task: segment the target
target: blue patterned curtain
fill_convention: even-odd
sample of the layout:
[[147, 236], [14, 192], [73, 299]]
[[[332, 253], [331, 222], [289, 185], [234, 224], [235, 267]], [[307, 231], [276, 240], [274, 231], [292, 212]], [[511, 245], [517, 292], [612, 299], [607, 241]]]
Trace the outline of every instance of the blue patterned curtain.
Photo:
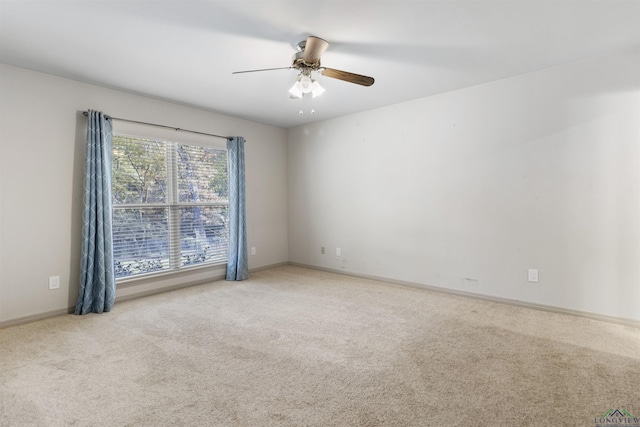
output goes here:
[[112, 168], [112, 124], [103, 113], [89, 110], [88, 114], [87, 147], [83, 221], [80, 289], [74, 314], [86, 314], [90, 312], [100, 313], [110, 311], [114, 303], [115, 297], [115, 278], [113, 262], [111, 178]]
[[227, 140], [228, 165], [229, 193], [229, 253], [226, 276], [226, 280], [233, 281], [238, 281], [248, 279], [248, 267], [246, 221], [245, 194], [245, 180], [244, 141], [244, 137], [234, 137]]

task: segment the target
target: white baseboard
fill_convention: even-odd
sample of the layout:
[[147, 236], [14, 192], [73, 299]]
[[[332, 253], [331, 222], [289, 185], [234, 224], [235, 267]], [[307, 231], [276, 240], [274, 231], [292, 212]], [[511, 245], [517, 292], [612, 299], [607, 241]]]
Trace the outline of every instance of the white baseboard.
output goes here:
[[[251, 269], [249, 273], [254, 273], [288, 265], [342, 275], [378, 281], [380, 282], [404, 286], [460, 296], [543, 311], [580, 317], [622, 325], [640, 329], [640, 321], [632, 319], [622, 318], [545, 305], [478, 294], [411, 282], [397, 280], [383, 277], [353, 273], [340, 270], [304, 264], [292, 262], [283, 262]], [[0, 329], [11, 327], [46, 319], [75, 313], [75, 306], [65, 309], [61, 309], [0, 322]], [[207, 279], [145, 292], [118, 298], [116, 302], [119, 302], [136, 299], [188, 287], [195, 286], [224, 279], [224, 275]]]
[[0, 322], [0, 329], [2, 329], [38, 321], [61, 316], [71, 314], [75, 312], [75, 306], [67, 309], [62, 309], [26, 316], [17, 318], [6, 321]]
[[[218, 275], [205, 279], [151, 290], [131, 295], [124, 296], [116, 298], [116, 303], [141, 298], [172, 291], [184, 288], [213, 282], [226, 279], [224, 275]], [[0, 322], [0, 329], [11, 327], [46, 319], [75, 313], [75, 306], [72, 306], [67, 309], [61, 309], [38, 314], [31, 315]], [[288, 261], [275, 264], [253, 268], [248, 271], [251, 273], [257, 272], [282, 266], [288, 265]], [[125, 286], [132, 287], [131, 283]]]
[[610, 316], [540, 304], [491, 296], [428, 285], [376, 276], [352, 273], [341, 270], [321, 267], [293, 262], [289, 262], [288, 265], [315, 270], [348, 276], [378, 281], [380, 282], [427, 290], [481, 300], [531, 309], [586, 318], [594, 320], [623, 325], [640, 329], [640, 321], [632, 319]]
[[278, 263], [270, 265], [259, 267], [253, 268], [249, 270], [249, 273], [254, 273], [279, 267], [289, 265], [291, 264], [288, 262], [280, 262], [282, 263]]

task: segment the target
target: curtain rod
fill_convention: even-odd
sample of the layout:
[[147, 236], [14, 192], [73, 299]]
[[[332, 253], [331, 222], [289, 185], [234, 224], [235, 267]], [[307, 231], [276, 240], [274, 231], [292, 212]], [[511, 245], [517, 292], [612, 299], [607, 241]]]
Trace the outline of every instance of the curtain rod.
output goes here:
[[[232, 137], [229, 137], [213, 134], [202, 132], [185, 129], [169, 126], [151, 123], [120, 118], [105, 115], [105, 117], [112, 120], [116, 120], [133, 123], [146, 125], [170, 129], [177, 131], [182, 131], [197, 134], [214, 137], [225, 139], [229, 139]], [[88, 111], [83, 111], [83, 116], [88, 116]]]

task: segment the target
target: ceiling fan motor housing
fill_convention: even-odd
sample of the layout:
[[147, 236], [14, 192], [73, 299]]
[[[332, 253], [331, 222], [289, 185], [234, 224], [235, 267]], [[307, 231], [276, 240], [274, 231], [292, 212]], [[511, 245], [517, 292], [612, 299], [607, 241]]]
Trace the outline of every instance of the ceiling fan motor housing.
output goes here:
[[294, 54], [292, 58], [292, 66], [297, 69], [303, 69], [308, 68], [313, 70], [317, 70], [320, 66], [320, 59], [314, 64], [307, 63], [304, 59], [304, 49]]

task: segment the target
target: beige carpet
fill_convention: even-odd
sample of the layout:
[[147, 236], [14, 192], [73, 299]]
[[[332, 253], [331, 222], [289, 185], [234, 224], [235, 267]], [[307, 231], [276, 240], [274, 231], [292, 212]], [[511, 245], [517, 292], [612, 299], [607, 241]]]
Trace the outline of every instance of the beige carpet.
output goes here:
[[282, 267], [253, 274], [249, 281], [237, 283], [218, 282], [117, 304], [111, 313], [79, 317], [71, 315], [0, 330], [0, 426], [13, 426], [527, 426], [562, 425], [595, 426], [595, 418], [616, 407], [640, 417], [640, 331], [635, 328], [331, 274], [294, 267]]

